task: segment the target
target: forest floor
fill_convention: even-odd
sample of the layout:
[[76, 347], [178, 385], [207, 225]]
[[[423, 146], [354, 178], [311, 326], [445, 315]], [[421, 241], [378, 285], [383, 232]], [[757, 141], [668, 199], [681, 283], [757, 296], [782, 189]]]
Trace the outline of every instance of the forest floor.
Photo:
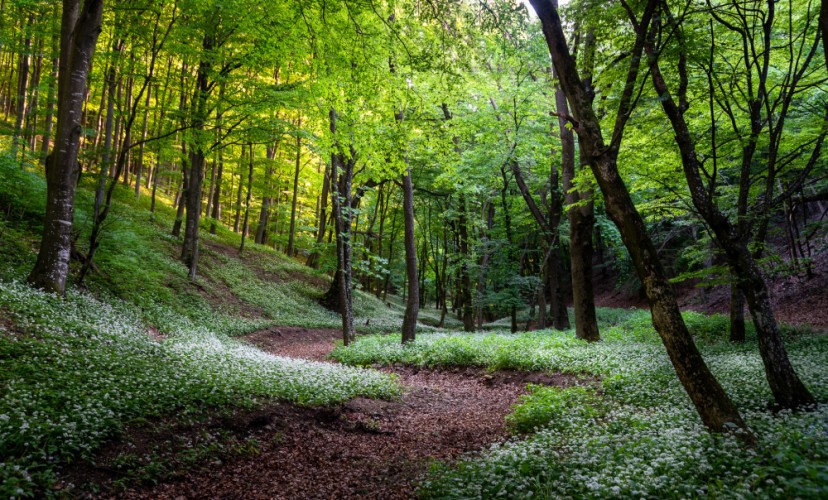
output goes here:
[[[400, 365], [386, 366], [376, 365], [377, 369], [397, 375], [403, 387], [403, 395], [397, 402], [357, 398], [335, 407], [309, 408], [282, 402], [272, 402], [253, 410], [243, 410], [191, 426], [163, 426], [163, 433], [129, 430], [99, 455], [99, 465], [130, 450], [149, 449], [173, 432], [197, 435], [206, 429], [233, 434], [237, 442], [257, 442], [256, 450], [246, 453], [239, 453], [222, 460], [217, 458], [176, 474], [154, 486], [112, 490], [113, 468], [81, 466], [69, 475], [78, 484], [91, 480], [118, 498], [237, 498], [243, 491], [246, 498], [410, 498], [422, 476], [434, 461], [452, 461], [465, 454], [483, 449], [506, 438], [505, 418], [529, 384], [565, 387], [587, 383], [583, 377], [535, 372], [503, 371], [493, 372], [471, 367], [437, 370]], [[336, 330], [289, 327], [275, 327], [245, 335], [242, 339], [272, 354], [316, 361], [326, 361], [340, 332]]]
[[[828, 252], [823, 252], [812, 261], [811, 276], [803, 275], [769, 277], [767, 282], [773, 307], [779, 321], [794, 325], [806, 325], [815, 329], [828, 331]], [[728, 286], [700, 287], [699, 280], [690, 280], [675, 287], [682, 309], [698, 311], [707, 314], [729, 314], [730, 291]], [[629, 287], [616, 287], [613, 279], [596, 275], [596, 302], [599, 307], [648, 309], [648, 304], [645, 297]]]

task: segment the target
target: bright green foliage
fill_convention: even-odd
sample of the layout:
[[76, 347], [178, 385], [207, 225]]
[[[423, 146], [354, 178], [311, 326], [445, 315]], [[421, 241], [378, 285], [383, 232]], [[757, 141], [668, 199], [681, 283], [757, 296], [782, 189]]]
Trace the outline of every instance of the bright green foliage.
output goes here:
[[593, 390], [578, 386], [567, 388], [551, 387], [530, 384], [528, 388], [529, 394], [522, 396], [515, 408], [514, 412], [507, 417], [507, 423], [514, 431], [525, 433], [538, 431], [542, 428], [554, 429], [560, 433], [565, 432], [567, 423], [582, 420], [588, 422], [593, 422], [604, 415], [599, 406], [600, 402], [596, 397]]

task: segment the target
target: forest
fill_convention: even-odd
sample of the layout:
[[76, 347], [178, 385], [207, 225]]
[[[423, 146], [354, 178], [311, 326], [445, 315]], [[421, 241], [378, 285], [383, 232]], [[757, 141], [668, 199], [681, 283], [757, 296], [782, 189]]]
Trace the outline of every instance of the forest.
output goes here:
[[828, 498], [828, 89], [828, 0], [0, 0], [0, 498]]

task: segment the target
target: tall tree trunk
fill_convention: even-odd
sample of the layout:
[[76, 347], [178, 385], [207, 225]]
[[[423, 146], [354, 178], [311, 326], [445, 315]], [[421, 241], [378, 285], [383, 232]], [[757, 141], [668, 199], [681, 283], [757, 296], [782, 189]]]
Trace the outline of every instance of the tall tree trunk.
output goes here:
[[[212, 197], [213, 195], [210, 230], [210, 234], [216, 235], [217, 224], [220, 222], [222, 213], [221, 204], [222, 183], [224, 166], [223, 159], [223, 148], [218, 143], [217, 164], [216, 178], [214, 183]], [[217, 136], [220, 140], [222, 136], [223, 114], [223, 104], [225, 96], [226, 82], [222, 81], [219, 86], [219, 94], [217, 107], [216, 124], [216, 130]]]
[[675, 132], [675, 139], [681, 153], [683, 169], [694, 206], [710, 227], [723, 250], [740, 290], [744, 294], [756, 328], [760, 351], [769, 385], [777, 404], [784, 408], [795, 408], [814, 404], [815, 400], [797, 375], [790, 362], [770, 302], [768, 289], [760, 270], [737, 228], [719, 209], [701, 177], [701, 163], [696, 153], [694, 143], [684, 116], [684, 96], [680, 96], [682, 105], [676, 104], [660, 71], [653, 46], [646, 44], [653, 86], [660, 96], [659, 100]]
[[36, 51], [37, 55], [34, 66], [30, 88], [29, 104], [27, 108], [25, 128], [25, 134], [30, 152], [33, 154], [36, 148], [37, 130], [37, 119], [39, 104], [39, 89], [41, 76], [43, 56], [43, 42], [41, 38], [38, 42]]
[[822, 0], [819, 18], [819, 23], [822, 40], [823, 49], [825, 60], [826, 69], [828, 69], [828, 0]]
[[151, 97], [151, 86], [148, 86], [146, 90], [145, 109], [144, 108], [143, 121], [141, 135], [141, 143], [139, 147], [138, 157], [136, 161], [135, 170], [135, 191], [136, 199], [140, 197], [141, 190], [144, 160], [145, 144], [147, 137], [148, 130], [149, 112]]
[[342, 320], [343, 341], [346, 346], [355, 338], [355, 333], [353, 317], [351, 279], [352, 275], [351, 264], [351, 238], [352, 230], [351, 191], [354, 163], [354, 150], [347, 161], [336, 138], [336, 112], [334, 108], [329, 111], [330, 129], [331, 134], [334, 138], [334, 149], [331, 162], [331, 183], [333, 188], [331, 194], [336, 236], [337, 258], [337, 268], [333, 284], [336, 288], [332, 287], [323, 299], [330, 304], [334, 295]]
[[[182, 137], [181, 142], [181, 153], [180, 157], [182, 173], [182, 179], [181, 198], [178, 200], [176, 216], [173, 227], [172, 234], [175, 237], [179, 237], [185, 211], [187, 194], [189, 190], [187, 146], [186, 142]], [[187, 110], [186, 81], [188, 73], [188, 65], [185, 59], [182, 63], [180, 78], [179, 110], [180, 116], [179, 124], [182, 130], [185, 128], [187, 120]]]
[[[562, 144], [562, 183], [566, 202], [569, 206], [568, 215], [570, 226], [570, 240], [569, 251], [571, 266], [571, 278], [576, 331], [576, 337], [592, 342], [600, 340], [594, 297], [592, 260], [593, 256], [592, 235], [594, 223], [594, 209], [591, 192], [580, 192], [574, 188], [575, 168], [575, 148], [573, 131], [567, 125], [565, 117], [569, 112], [565, 94], [558, 85], [556, 91], [556, 107], [558, 111], [558, 126]], [[587, 55], [586, 60], [591, 61], [594, 48], [594, 36], [590, 31], [584, 51]], [[588, 160], [582, 148], [580, 148], [580, 168], [588, 168]], [[587, 68], [586, 84], [591, 87], [591, 68]], [[589, 61], [586, 66], [592, 66]]]
[[671, 286], [644, 224], [618, 171], [617, 158], [624, 127], [632, 109], [632, 99], [647, 31], [658, 1], [648, 0], [642, 18], [638, 23], [638, 33], [631, 53], [629, 70], [620, 100], [611, 143], [607, 145], [604, 141], [599, 121], [592, 107], [592, 100], [579, 77], [577, 67], [567, 45], [555, 2], [548, 0], [530, 0], [541, 21], [543, 30], [553, 62], [572, 111], [579, 139], [604, 197], [608, 214], [620, 231], [622, 239], [629, 252], [650, 304], [654, 325], [664, 344], [670, 359], [682, 384], [707, 428], [714, 432], [726, 432], [732, 426], [745, 431], [740, 436], [749, 441], [753, 439], [737, 410], [702, 358], [684, 322]]
[[419, 309], [420, 293], [418, 279], [418, 267], [415, 237], [415, 227], [413, 187], [408, 159], [406, 156], [406, 172], [402, 180], [402, 187], [404, 222], [404, 238], [406, 269], [406, 274], [408, 282], [408, 293], [402, 328], [402, 342], [406, 343], [415, 340], [417, 320]]
[[192, 128], [196, 135], [196, 142], [191, 146], [190, 159], [190, 170], [188, 181], [185, 229], [181, 259], [188, 268], [190, 280], [195, 280], [198, 258], [199, 228], [201, 214], [202, 190], [205, 158], [201, 134], [204, 129], [207, 116], [207, 101], [211, 86], [209, 80], [209, 76], [212, 70], [212, 63], [209, 56], [214, 48], [214, 41], [212, 33], [205, 33], [202, 44], [202, 56], [197, 73], [196, 86], [192, 101]]
[[35, 286], [63, 296], [68, 275], [72, 241], [72, 232], [74, 212], [74, 197], [79, 170], [77, 159], [80, 141], [81, 125], [80, 121], [88, 74], [101, 26], [103, 0], [64, 0], [61, 24], [61, 50], [58, 92], [58, 122], [56, 134], [56, 147], [47, 163], [47, 198], [43, 233], [37, 260], [27, 280]]
[[295, 238], [295, 230], [296, 214], [298, 194], [299, 176], [301, 164], [301, 136], [298, 132], [298, 130], [301, 126], [301, 117], [299, 117], [297, 121], [296, 153], [293, 183], [290, 221], [288, 246], [286, 252], [288, 256], [294, 256], [295, 250], [294, 244]]
[[316, 241], [315, 249], [308, 259], [307, 265], [315, 270], [319, 267], [319, 248], [324, 240], [326, 229], [326, 225], [328, 217], [327, 210], [327, 205], [330, 186], [330, 167], [326, 164], [323, 180], [322, 192], [320, 196], [320, 210], [317, 224]]
[[397, 215], [398, 211], [394, 210], [393, 212], [391, 228], [391, 235], [389, 243], [388, 256], [388, 268], [389, 272], [385, 275], [382, 288], [382, 300], [386, 302], [390, 283], [391, 269], [393, 269], [394, 257], [394, 245], [397, 233]]
[[44, 129], [41, 147], [41, 154], [44, 159], [48, 154], [51, 142], [54, 118], [54, 111], [56, 102], [56, 93], [58, 74], [58, 53], [59, 53], [57, 37], [54, 38], [52, 52], [52, 66], [50, 74], [46, 116], [44, 122]]
[[249, 218], [250, 206], [252, 195], [253, 173], [254, 161], [253, 148], [252, 144], [249, 144], [248, 161], [249, 166], [248, 179], [243, 225], [242, 228], [241, 243], [239, 251], [241, 253], [244, 251], [246, 239], [249, 227]]
[[[594, 341], [601, 340], [597, 320], [593, 282], [593, 238], [595, 218], [591, 191], [569, 193], [568, 188], [573, 189], [564, 181], [564, 188], [567, 193], [568, 203], [575, 204], [577, 200], [581, 205], [571, 207], [568, 212], [570, 227], [570, 251], [573, 303], [577, 336], [588, 341]], [[588, 159], [581, 151], [581, 168], [589, 168]]]
[[236, 190], [236, 198], [235, 209], [234, 224], [233, 229], [235, 233], [238, 233], [240, 229], [241, 212], [242, 198], [242, 188], [243, 184], [241, 171], [239, 174], [239, 184]]
[[[134, 122], [137, 106], [133, 108], [132, 95], [133, 97], [134, 79], [131, 74], [127, 81], [126, 104], [127, 114], [126, 121], [123, 125], [124, 131], [124, 138], [121, 147], [121, 151], [126, 152], [125, 161], [122, 168], [123, 182], [124, 186], [129, 186], [129, 179], [131, 167], [131, 162], [132, 156], [131, 152], [132, 144], [132, 126]], [[131, 61], [130, 70], [134, 67], [134, 61]]]
[[458, 204], [458, 230], [460, 257], [462, 260], [460, 268], [460, 278], [459, 283], [460, 291], [459, 295], [460, 299], [460, 310], [462, 319], [464, 326], [464, 331], [471, 332], [475, 330], [473, 310], [472, 290], [470, 273], [468, 267], [468, 260], [470, 257], [467, 210], [465, 196], [461, 193]]
[[[562, 208], [561, 197], [558, 187], [557, 169], [553, 166], [550, 171], [550, 186], [551, 190], [548, 215], [544, 215], [540, 208], [535, 201], [524, 179], [520, 166], [515, 158], [510, 158], [511, 169], [520, 192], [529, 209], [545, 236], [548, 249], [544, 260], [543, 273], [542, 294], [548, 289], [551, 301], [549, 314], [553, 327], [559, 330], [564, 330], [570, 327], [566, 306], [565, 294], [561, 277], [564, 273], [560, 252], [560, 246], [559, 227]], [[546, 320], [543, 324], [542, 328], [546, 326]]]
[[[26, 111], [30, 59], [31, 43], [32, 39], [30, 33], [33, 20], [33, 16], [29, 16], [24, 29], [24, 41], [18, 64], [18, 78], [16, 104], [16, 114], [12, 142], [12, 155], [16, 160], [18, 151], [18, 145], [21, 134]], [[21, 169], [24, 163], [21, 161]]]

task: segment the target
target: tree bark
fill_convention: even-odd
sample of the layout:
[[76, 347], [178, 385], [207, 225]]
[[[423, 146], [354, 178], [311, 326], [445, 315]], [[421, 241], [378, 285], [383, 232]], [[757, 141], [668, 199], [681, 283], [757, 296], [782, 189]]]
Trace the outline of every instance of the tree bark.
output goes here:
[[402, 180], [402, 186], [404, 221], [404, 238], [406, 269], [408, 284], [408, 293], [402, 328], [402, 342], [406, 343], [415, 340], [417, 320], [419, 310], [420, 294], [418, 279], [418, 267], [415, 237], [415, 228], [413, 186], [408, 160], [406, 157], [406, 172]]
[[294, 241], [295, 243], [295, 230], [296, 214], [298, 194], [299, 177], [301, 165], [301, 136], [298, 132], [298, 130], [301, 126], [301, 116], [297, 122], [296, 152], [295, 165], [293, 184], [291, 211], [289, 230], [289, 237], [287, 251], [287, 255], [292, 257], [295, 252]]
[[195, 143], [191, 145], [188, 181], [186, 196], [186, 213], [184, 237], [181, 259], [188, 268], [190, 280], [195, 280], [198, 258], [199, 228], [200, 223], [205, 156], [199, 135], [204, 129], [207, 111], [207, 100], [210, 87], [209, 82], [209, 74], [213, 65], [207, 57], [214, 45], [210, 34], [205, 34], [202, 45], [202, 56], [197, 73], [196, 87], [192, 101], [192, 127], [197, 136]]
[[823, 50], [825, 61], [826, 69], [828, 69], [828, 0], [822, 0], [819, 19], [819, 23], [822, 40]]
[[143, 121], [141, 135], [141, 143], [139, 147], [138, 157], [136, 161], [135, 170], [135, 192], [136, 198], [140, 198], [141, 188], [141, 180], [143, 173], [145, 142], [147, 137], [148, 129], [149, 113], [151, 97], [151, 86], [148, 86], [146, 90], [145, 107], [143, 117]]
[[41, 154], [44, 159], [47, 156], [51, 145], [51, 140], [53, 127], [56, 96], [56, 91], [58, 75], [59, 53], [57, 37], [54, 38], [52, 52], [52, 68], [50, 74], [46, 118], [45, 116], [43, 137], [41, 145]]
[[[12, 156], [17, 160], [18, 144], [23, 128], [23, 123], [26, 112], [27, 97], [29, 70], [30, 64], [31, 36], [30, 31], [34, 16], [30, 16], [28, 19], [24, 28], [25, 35], [22, 50], [19, 56], [18, 69], [18, 80], [16, 102], [16, 114], [12, 142]], [[24, 163], [21, 161], [21, 169]]]
[[216, 121], [217, 147], [217, 167], [212, 196], [213, 196], [210, 218], [212, 219], [210, 226], [210, 234], [216, 235], [217, 225], [221, 221], [222, 208], [221, 202], [222, 190], [222, 183], [224, 166], [223, 159], [223, 149], [220, 142], [222, 136], [223, 116], [223, 104], [225, 96], [226, 82], [222, 81], [219, 87], [219, 92], [216, 115]]
[[[580, 192], [574, 187], [575, 169], [575, 143], [573, 131], [568, 127], [564, 115], [568, 115], [569, 111], [565, 93], [558, 85], [556, 91], [556, 106], [558, 113], [558, 126], [562, 144], [562, 183], [566, 203], [569, 207], [567, 214], [570, 225], [570, 240], [569, 251], [571, 266], [571, 279], [576, 332], [577, 337], [591, 342], [600, 340], [595, 307], [593, 283], [593, 254], [592, 235], [595, 219], [591, 192]], [[590, 61], [594, 43], [594, 36], [590, 33], [583, 51], [587, 53], [586, 59]], [[580, 147], [580, 168], [588, 168], [588, 158]], [[586, 84], [591, 86], [591, 79], [588, 75]]]
[[254, 163], [253, 148], [252, 144], [248, 144], [249, 149], [248, 154], [248, 162], [249, 168], [246, 198], [241, 237], [241, 242], [239, 252], [242, 253], [245, 247], [245, 243], [249, 227], [249, 218], [250, 206], [252, 195], [253, 171]]
[[55, 148], [46, 165], [47, 197], [43, 234], [36, 263], [28, 278], [30, 284], [64, 296], [71, 252], [74, 209], [74, 197], [79, 170], [77, 159], [81, 132], [81, 113], [88, 75], [96, 43], [100, 32], [103, 6], [103, 0], [64, 0], [61, 24], [61, 51], [58, 90], [58, 122], [56, 134]]
[[461, 317], [464, 325], [464, 331], [471, 332], [475, 330], [472, 295], [471, 279], [468, 267], [468, 261], [470, 252], [469, 243], [466, 202], [465, 197], [461, 192], [458, 203], [458, 232], [460, 256], [462, 260], [460, 268], [459, 290], [458, 297]]
[[338, 286], [338, 299], [343, 328], [343, 341], [346, 346], [355, 338], [355, 333], [353, 317], [351, 279], [352, 275], [351, 261], [351, 191], [354, 162], [354, 152], [352, 148], [350, 157], [346, 160], [336, 139], [336, 109], [330, 109], [329, 116], [331, 133], [334, 137], [335, 150], [332, 155], [331, 167], [332, 193], [332, 203], [334, 214], [337, 251], [337, 275], [334, 281]]
[[322, 192], [320, 196], [320, 210], [317, 224], [316, 241], [316, 246], [309, 258], [307, 264], [310, 268], [317, 269], [319, 266], [319, 248], [324, 240], [328, 216], [327, 209], [327, 205], [330, 187], [330, 167], [326, 164], [323, 180]]

